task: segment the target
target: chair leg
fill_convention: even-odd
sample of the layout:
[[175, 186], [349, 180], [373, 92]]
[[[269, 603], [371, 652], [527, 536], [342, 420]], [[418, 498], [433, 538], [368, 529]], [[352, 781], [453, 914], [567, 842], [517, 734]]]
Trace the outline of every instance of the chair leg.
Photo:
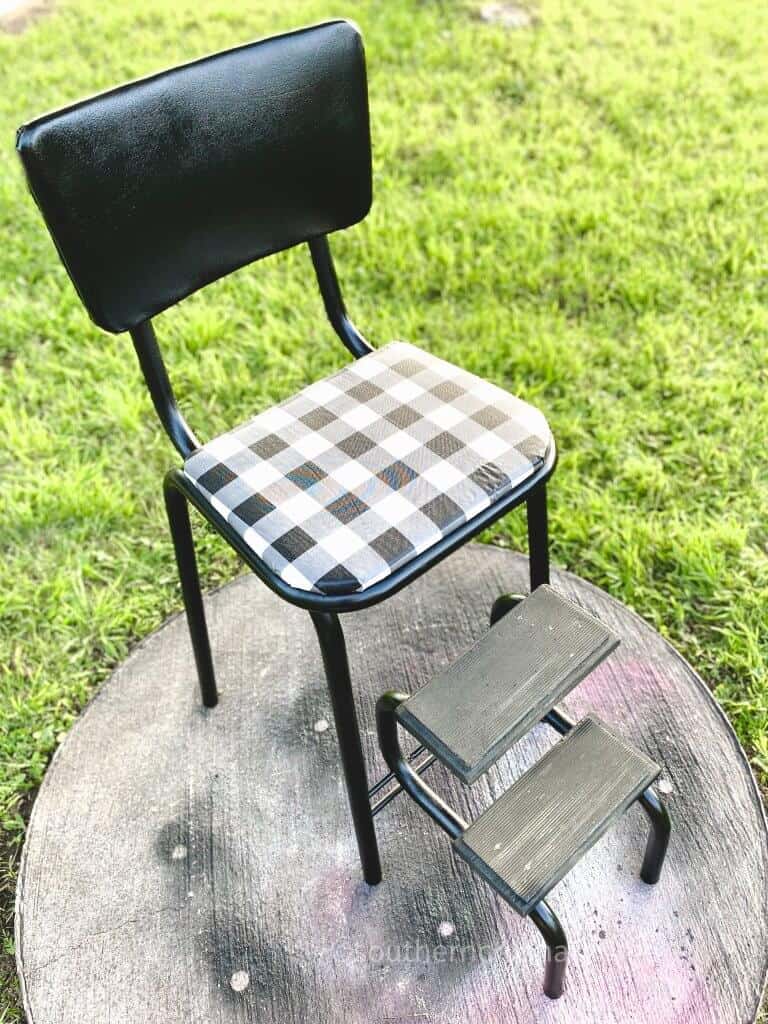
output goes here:
[[370, 886], [381, 882], [382, 872], [369, 795], [367, 775], [350, 677], [345, 641], [338, 615], [324, 612], [310, 612], [320, 646], [330, 695], [350, 806], [364, 878]]
[[671, 831], [671, 822], [669, 814], [665, 806], [653, 788], [649, 787], [639, 796], [639, 801], [651, 821], [651, 830], [648, 839], [641, 871], [641, 879], [647, 884], [652, 885], [657, 883], [660, 878], [669, 842]]
[[[529, 547], [529, 567], [531, 592], [543, 583], [549, 583], [549, 562], [546, 484], [541, 484], [528, 498], [526, 504]], [[493, 603], [490, 615], [490, 626], [494, 625], [524, 599], [524, 595], [514, 594], [502, 594]]]
[[565, 979], [568, 957], [568, 947], [566, 935], [559, 920], [546, 902], [542, 900], [530, 911], [529, 916], [544, 938], [547, 944], [547, 955], [543, 991], [550, 999], [557, 999], [563, 994], [565, 987]]
[[197, 670], [203, 704], [209, 708], [216, 707], [218, 696], [207, 628], [186, 498], [181, 492], [166, 484], [164, 491], [166, 509], [175, 552], [189, 629]]
[[527, 520], [529, 547], [530, 586], [532, 591], [541, 585], [549, 583], [550, 577], [548, 532], [547, 499], [546, 484], [540, 484], [527, 499]]

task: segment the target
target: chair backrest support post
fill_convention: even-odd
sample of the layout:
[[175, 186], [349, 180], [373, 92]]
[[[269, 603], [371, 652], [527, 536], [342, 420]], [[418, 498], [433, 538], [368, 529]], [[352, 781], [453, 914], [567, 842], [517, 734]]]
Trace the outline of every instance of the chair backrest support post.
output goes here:
[[130, 332], [140, 365], [156, 411], [161, 422], [170, 439], [181, 455], [185, 459], [202, 445], [196, 437], [179, 410], [151, 321], [147, 320], [135, 327], [131, 328]]
[[357, 358], [372, 352], [373, 348], [348, 317], [335, 270], [327, 236], [323, 235], [311, 239], [308, 243], [317, 280], [328, 319], [336, 333], [348, 350]]

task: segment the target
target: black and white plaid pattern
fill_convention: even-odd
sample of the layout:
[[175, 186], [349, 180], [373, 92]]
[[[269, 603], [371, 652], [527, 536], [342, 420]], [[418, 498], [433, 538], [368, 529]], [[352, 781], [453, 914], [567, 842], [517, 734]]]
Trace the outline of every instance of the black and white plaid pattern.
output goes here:
[[407, 344], [396, 342], [365, 356], [197, 450], [184, 464], [186, 475], [267, 566], [287, 584], [302, 590], [333, 594], [361, 591], [380, 581], [522, 483], [544, 459], [552, 439], [545, 418], [537, 409], [478, 377]]

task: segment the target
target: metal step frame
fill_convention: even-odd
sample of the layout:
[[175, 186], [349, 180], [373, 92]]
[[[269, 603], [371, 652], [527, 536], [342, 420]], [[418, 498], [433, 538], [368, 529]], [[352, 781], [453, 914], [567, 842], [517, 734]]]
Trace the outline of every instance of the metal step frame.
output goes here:
[[[645, 884], [654, 885], [660, 880], [671, 832], [671, 823], [668, 811], [651, 784], [660, 771], [649, 759], [629, 747], [600, 723], [598, 727], [601, 739], [609, 735], [625, 754], [632, 754], [632, 783], [627, 782], [623, 799], [618, 800], [613, 812], [605, 814], [578, 846], [575, 856], [564, 858], [567, 862], [551, 873], [551, 878], [525, 901], [513, 898], [513, 889], [496, 884], [489, 871], [479, 872], [519, 914], [530, 919], [544, 938], [547, 947], [543, 991], [549, 998], [556, 999], [563, 995], [568, 957], [568, 941], [561, 923], [544, 896], [632, 803], [638, 802], [648, 816], [651, 826], [640, 874]], [[434, 755], [415, 769], [413, 763], [423, 751], [419, 748], [408, 757], [404, 754], [400, 744], [398, 725], [402, 723], [404, 706], [412, 697], [397, 691], [388, 691], [378, 699], [376, 715], [379, 744], [391, 774], [385, 778], [397, 780], [396, 790], [387, 800], [403, 790], [451, 837], [458, 852], [463, 855], [468, 851], [473, 829], [483, 821], [484, 814], [473, 826], [466, 822], [421, 778], [421, 774], [434, 760]], [[553, 750], [571, 743], [579, 744], [579, 729], [586, 731], [595, 720], [587, 718], [581, 723], [574, 722], [561, 707], [551, 706], [539, 719], [567, 738]], [[491, 614], [492, 625], [518, 606], [523, 599], [515, 595], [502, 595], [494, 604]], [[498, 805], [524, 781], [524, 775], [493, 807]], [[474, 868], [479, 869], [479, 860], [466, 857]], [[538, 764], [556, 756], [551, 750]], [[536, 772], [537, 764], [529, 771]]]

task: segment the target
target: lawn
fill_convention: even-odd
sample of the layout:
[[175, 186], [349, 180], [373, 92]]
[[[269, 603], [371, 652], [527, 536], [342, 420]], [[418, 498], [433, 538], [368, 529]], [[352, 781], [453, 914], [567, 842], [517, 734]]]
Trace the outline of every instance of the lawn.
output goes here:
[[[272, 32], [340, 13], [359, 21], [369, 58], [376, 200], [369, 220], [334, 241], [339, 270], [354, 317], [375, 344], [400, 336], [486, 376], [543, 408], [559, 442], [561, 461], [551, 489], [553, 560], [608, 590], [661, 630], [704, 676], [728, 714], [763, 783], [768, 779], [768, 470], [768, 121], [768, 5], [742, 0], [542, 0], [538, 26], [513, 32], [480, 21], [470, 0], [376, 0], [328, 4], [327, 0], [63, 1], [20, 34], [0, 34], [0, 470], [2, 481], [0, 589], [0, 815], [4, 832], [0, 892], [5, 953], [11, 953], [14, 866], [30, 799], [56, 746], [86, 701], [131, 646], [181, 605], [158, 483], [175, 456], [153, 416], [128, 338], [102, 335], [86, 318], [23, 183], [13, 145], [16, 125], [44, 110], [147, 72]], [[320, 300], [308, 285], [309, 256], [302, 249], [243, 270], [156, 321], [179, 396], [198, 432], [207, 438], [344, 363], [345, 353], [323, 321]], [[209, 587], [241, 571], [222, 543], [200, 528], [201, 564]], [[11, 957], [0, 968], [0, 1022], [19, 1020]], [[515, 514], [483, 539], [516, 548], [524, 547], [524, 517]]]

